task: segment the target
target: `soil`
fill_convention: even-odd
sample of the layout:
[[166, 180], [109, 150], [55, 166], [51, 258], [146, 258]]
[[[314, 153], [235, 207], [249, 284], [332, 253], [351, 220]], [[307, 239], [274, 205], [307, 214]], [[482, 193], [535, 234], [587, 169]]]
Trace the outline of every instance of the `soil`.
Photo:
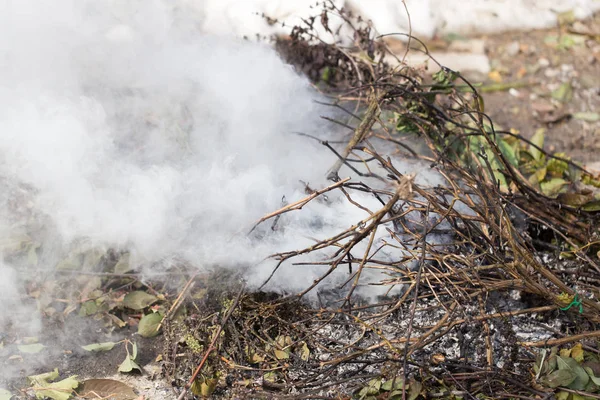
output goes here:
[[[568, 27], [530, 32], [515, 32], [483, 37], [492, 70], [486, 79], [484, 85], [527, 82], [527, 85], [509, 90], [499, 90], [485, 94], [486, 113], [491, 116], [497, 128], [516, 130], [524, 136], [529, 137], [540, 128], [546, 128], [546, 145], [548, 150], [565, 153], [574, 159], [592, 166], [600, 164], [600, 121], [584, 120], [574, 117], [579, 113], [600, 113], [600, 14], [589, 20], [572, 24]], [[17, 361], [8, 361], [17, 373], [8, 385], [11, 389], [26, 386], [25, 376], [45, 372], [58, 368], [62, 378], [76, 374], [82, 380], [88, 378], [104, 378], [120, 380], [135, 388], [142, 398], [151, 399], [175, 398], [169, 383], [161, 379], [160, 366], [156, 361], [164, 347], [164, 336], [147, 339], [138, 336], [133, 328], [124, 328], [117, 333], [108, 334], [100, 323], [90, 318], [83, 319], [75, 316], [63, 325], [48, 325], [39, 339], [41, 343], [57, 343], [46, 350], [45, 355], [28, 355]], [[109, 352], [89, 353], [81, 349], [81, 345], [97, 342], [116, 341], [127, 339], [138, 343], [139, 363], [144, 370], [144, 374], [116, 376], [118, 367], [125, 357], [126, 353], [122, 343]], [[552, 37], [564, 37], [574, 31], [586, 33], [578, 36], [582, 43], [558, 47]], [[572, 96], [567, 96], [560, 101], [551, 97], [563, 83], [572, 87]], [[10, 356], [12, 349], [8, 346], [1, 350], [3, 356]]]
[[[75, 374], [79, 383], [89, 379], [111, 379], [123, 382], [132, 387], [142, 398], [159, 400], [173, 398], [174, 394], [170, 386], [161, 377], [161, 365], [156, 361], [163, 348], [163, 338], [160, 336], [152, 338], [145, 338], [138, 335], [135, 327], [126, 327], [112, 333], [108, 332], [104, 324], [91, 318], [72, 315], [62, 323], [46, 321], [41, 334], [37, 337], [38, 341], [46, 346], [41, 352], [33, 354], [18, 353], [15, 345], [7, 346], [1, 350], [2, 358], [10, 360], [4, 365], [3, 377], [10, 378], [0, 386], [11, 388], [14, 394], [20, 389], [28, 387], [26, 377], [58, 369], [60, 373], [59, 381]], [[97, 352], [88, 352], [80, 347], [91, 343], [118, 342], [126, 339], [136, 343], [138, 351], [138, 363], [143, 369], [141, 373], [121, 374], [117, 372], [119, 366], [128, 355], [123, 343], [118, 343], [111, 351]], [[23, 358], [8, 359], [18, 354]], [[6, 373], [10, 370], [11, 374]]]
[[[504, 91], [497, 91], [485, 94], [485, 109], [495, 123], [505, 129], [515, 129], [529, 139], [538, 128], [546, 128], [546, 148], [552, 152], [564, 152], [575, 160], [589, 165], [600, 162], [600, 121], [587, 121], [573, 117], [579, 113], [600, 113], [600, 14], [586, 21], [576, 22], [567, 27], [529, 32], [514, 32], [485, 37], [486, 50], [493, 71], [488, 75], [500, 83], [521, 82], [533, 83], [531, 85]], [[562, 84], [571, 85], [573, 97], [562, 102], [551, 97]], [[581, 42], [573, 45], [567, 44], [572, 38]], [[557, 45], [562, 39], [565, 49]], [[572, 36], [575, 32], [584, 34]], [[494, 82], [488, 78], [488, 84]]]

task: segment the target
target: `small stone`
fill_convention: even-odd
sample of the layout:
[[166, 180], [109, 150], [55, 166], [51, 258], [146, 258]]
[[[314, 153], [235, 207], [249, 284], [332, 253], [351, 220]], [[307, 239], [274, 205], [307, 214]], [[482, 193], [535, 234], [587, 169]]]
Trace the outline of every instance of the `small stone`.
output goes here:
[[507, 55], [512, 56], [510, 57], [517, 55], [520, 51], [520, 45], [518, 41], [514, 41], [507, 45], [506, 50], [505, 50]]
[[550, 61], [546, 58], [540, 58], [538, 61], [538, 65], [541, 67], [546, 67], [550, 66]]

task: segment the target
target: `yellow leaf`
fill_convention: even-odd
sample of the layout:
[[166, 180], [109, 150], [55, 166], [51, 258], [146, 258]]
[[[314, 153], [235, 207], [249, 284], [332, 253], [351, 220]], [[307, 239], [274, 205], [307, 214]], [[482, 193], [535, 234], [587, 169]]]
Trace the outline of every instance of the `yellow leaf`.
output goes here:
[[571, 349], [562, 349], [559, 351], [559, 355], [562, 357], [566, 358], [570, 357], [571, 351]]
[[584, 354], [583, 350], [582, 345], [581, 343], [577, 343], [571, 350], [571, 357], [577, 361], [578, 362], [582, 362], [584, 359]]
[[492, 71], [488, 73], [488, 78], [494, 82], [499, 83], [503, 80], [501, 75], [499, 71], [495, 70]]

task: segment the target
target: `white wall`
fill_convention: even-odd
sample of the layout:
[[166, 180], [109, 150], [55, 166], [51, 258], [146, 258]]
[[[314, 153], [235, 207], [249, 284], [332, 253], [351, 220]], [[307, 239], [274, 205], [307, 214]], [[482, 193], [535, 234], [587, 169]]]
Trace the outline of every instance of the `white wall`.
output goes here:
[[[507, 30], [550, 27], [556, 23], [557, 13], [573, 10], [577, 18], [589, 17], [593, 12], [600, 10], [600, 1], [596, 0], [463, 0], [459, 2], [451, 0], [405, 0], [411, 15], [413, 33], [421, 37], [430, 37], [435, 34], [458, 33], [497, 32]], [[301, 18], [314, 14], [316, 0], [187, 0], [187, 4], [203, 15], [201, 26], [203, 30], [218, 34], [233, 33], [237, 35], [271, 34], [275, 32], [284, 33], [288, 30], [277, 26], [269, 27], [262, 18], [254, 14], [264, 13], [292, 24]], [[380, 33], [406, 32], [408, 27], [405, 8], [402, 0], [335, 0], [336, 5], [350, 7], [372, 21]]]

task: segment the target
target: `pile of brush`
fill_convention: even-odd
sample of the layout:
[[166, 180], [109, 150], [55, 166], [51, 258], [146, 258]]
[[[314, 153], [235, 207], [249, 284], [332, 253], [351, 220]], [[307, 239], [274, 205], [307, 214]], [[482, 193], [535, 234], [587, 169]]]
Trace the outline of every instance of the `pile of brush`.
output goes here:
[[[333, 182], [326, 188], [308, 190], [306, 198], [263, 217], [260, 222], [271, 221], [332, 193], [342, 193], [354, 206], [367, 210], [368, 217], [332, 237], [302, 249], [272, 255], [279, 269], [285, 262], [299, 269], [309, 264], [323, 266], [323, 273], [301, 292], [283, 296], [264, 293], [244, 294], [224, 304], [229, 311], [223, 320], [213, 321], [196, 316], [185, 328], [170, 324], [168, 351], [187, 349], [184, 357], [166, 363], [166, 373], [183, 386], [190, 377], [190, 365], [197, 365], [202, 352], [193, 353], [191, 343], [214, 338], [193, 381], [196, 390], [229, 396], [277, 398], [359, 398], [363, 399], [470, 398], [542, 398], [559, 389], [568, 396], [578, 393], [599, 393], [592, 370], [584, 384], [562, 370], [561, 361], [568, 363], [597, 362], [600, 313], [598, 242], [599, 179], [565, 156], [546, 153], [540, 132], [529, 139], [512, 132], [498, 130], [484, 111], [484, 101], [475, 86], [457, 72], [444, 68], [432, 77], [403, 63], [403, 57], [388, 53], [384, 38], [374, 36], [368, 25], [332, 5], [276, 44], [283, 57], [311, 80], [351, 122], [336, 121], [349, 130], [343, 146], [320, 140], [339, 159], [325, 175]], [[351, 45], [325, 44], [314, 31], [316, 23], [334, 35], [327, 26], [328, 12], [341, 16], [354, 34]], [[403, 174], [394, 166], [399, 159], [418, 161], [441, 177], [436, 185], [421, 185], [413, 175]], [[338, 270], [346, 271], [337, 291], [319, 291], [319, 283]], [[353, 200], [353, 193], [370, 194], [380, 205], [377, 210]], [[406, 51], [429, 53], [423, 43], [406, 34]], [[539, 355], [554, 345], [563, 348], [551, 366]], [[379, 296], [366, 299], [358, 289], [365, 285], [380, 287]], [[585, 348], [585, 360], [569, 356], [574, 348]], [[319, 251], [319, 261], [295, 259]], [[379, 273], [377, 281], [362, 281], [374, 271]], [[356, 179], [340, 179], [342, 168]], [[394, 57], [395, 68], [385, 62]]]

